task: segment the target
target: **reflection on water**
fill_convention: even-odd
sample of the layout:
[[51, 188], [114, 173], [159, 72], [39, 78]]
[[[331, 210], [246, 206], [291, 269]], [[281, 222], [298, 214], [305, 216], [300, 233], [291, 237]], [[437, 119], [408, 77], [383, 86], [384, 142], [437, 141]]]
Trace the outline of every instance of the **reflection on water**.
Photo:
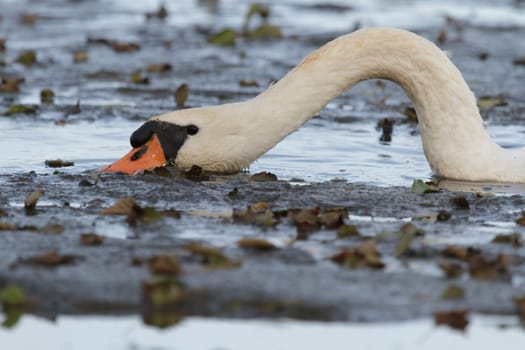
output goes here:
[[482, 316], [474, 315], [465, 333], [454, 331], [444, 327], [435, 327], [431, 320], [423, 320], [374, 324], [305, 322], [288, 320], [275, 321], [208, 319], [192, 317], [185, 319], [176, 326], [162, 330], [144, 326], [138, 317], [59, 317], [55, 323], [32, 316], [25, 316], [17, 326], [10, 330], [0, 329], [0, 342], [5, 349], [80, 350], [112, 350], [181, 349], [204, 350], [219, 349], [238, 350], [303, 349], [344, 348], [367, 349], [434, 349], [438, 350], [449, 349], [496, 349], [502, 346], [508, 350], [521, 350], [525, 341], [525, 333], [515, 317]]

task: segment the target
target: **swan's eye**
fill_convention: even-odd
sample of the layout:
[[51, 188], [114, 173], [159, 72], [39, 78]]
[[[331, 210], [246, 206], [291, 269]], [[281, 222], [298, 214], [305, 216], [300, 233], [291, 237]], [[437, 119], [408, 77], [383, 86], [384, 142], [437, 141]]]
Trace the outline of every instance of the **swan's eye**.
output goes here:
[[188, 136], [189, 135], [194, 135], [198, 133], [199, 129], [197, 126], [193, 125], [188, 125], [186, 128]]

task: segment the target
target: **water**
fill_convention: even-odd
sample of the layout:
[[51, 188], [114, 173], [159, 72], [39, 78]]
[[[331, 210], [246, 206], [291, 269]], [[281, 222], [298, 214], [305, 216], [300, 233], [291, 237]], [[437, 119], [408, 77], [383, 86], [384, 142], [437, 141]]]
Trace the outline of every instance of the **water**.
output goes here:
[[468, 330], [464, 333], [452, 330], [446, 327], [435, 327], [431, 321], [423, 320], [370, 324], [305, 322], [290, 320], [241, 320], [207, 319], [195, 317], [187, 318], [174, 327], [162, 330], [143, 325], [139, 317], [81, 317], [61, 316], [53, 322], [31, 316], [24, 317], [19, 324], [11, 331], [0, 330], [0, 338], [4, 347], [9, 349], [100, 350], [184, 349], [201, 350], [221, 349], [236, 350], [302, 349], [306, 350], [326, 348], [337, 349], [350, 348], [376, 350], [392, 349], [401, 350], [418, 350], [465, 349], [490, 350], [505, 344], [505, 349], [512, 350], [522, 349], [525, 339], [525, 335], [516, 318], [473, 315]]
[[[169, 27], [145, 23], [143, 13], [157, 9], [158, 1], [126, 1], [72, 2], [76, 6], [65, 6], [61, 1], [45, 2], [0, 0], [3, 18], [0, 22], [0, 36], [8, 36], [8, 50], [0, 59], [11, 62], [22, 49], [37, 49], [44, 66], [27, 69], [15, 65], [4, 69], [27, 76], [21, 94], [0, 97], [0, 112], [13, 103], [39, 104], [39, 90], [50, 86], [57, 92], [56, 105], [73, 106], [80, 99], [83, 110], [80, 115], [69, 115], [64, 126], [54, 125], [65, 113], [47, 108], [34, 117], [0, 117], [0, 175], [19, 174], [33, 171], [42, 174], [54, 172], [43, 164], [45, 160], [58, 158], [74, 161], [76, 166], [60, 170], [72, 173], [90, 173], [129, 151], [128, 137], [147, 117], [170, 109], [173, 103], [169, 92], [185, 79], [190, 79], [192, 105], [220, 103], [214, 89], [234, 95], [233, 100], [247, 98], [259, 90], [241, 91], [237, 85], [238, 78], [253, 77], [262, 82], [278, 78], [314, 47], [299, 41], [270, 51], [265, 44], [248, 44], [247, 65], [238, 64], [239, 49], [211, 49], [193, 34], [172, 38], [174, 32], [211, 24], [212, 30], [241, 25], [246, 3], [238, 0], [222, 1], [215, 7], [207, 1], [187, 1], [167, 2]], [[188, 318], [175, 327], [163, 331], [143, 325], [139, 317], [89, 317], [59, 316], [55, 323], [27, 314], [13, 330], [0, 329], [1, 348], [20, 349], [156, 349], [160, 348], [223, 349], [314, 349], [336, 344], [346, 347], [377, 349], [430, 349], [457, 348], [493, 349], [504, 344], [506, 349], [521, 349], [525, 341], [525, 334], [514, 317], [473, 316], [471, 325], [465, 334], [433, 326], [430, 319], [374, 324], [301, 322], [288, 320], [274, 321]], [[381, 143], [375, 126], [378, 120], [388, 116], [401, 117], [396, 110], [409, 101], [396, 90], [390, 88], [394, 108], [371, 106], [370, 97], [362, 93], [375, 88], [371, 82], [352, 96], [346, 95], [302, 128], [285, 139], [251, 166], [250, 172], [269, 171], [286, 180], [318, 182], [340, 179], [386, 187], [397, 185], [409, 186], [415, 178], [429, 179], [431, 173], [421, 148], [420, 138], [409, 124], [396, 124], [392, 143]], [[351, 10], [321, 11], [307, 6], [331, 1], [272, 0], [272, 20], [281, 25], [286, 35], [327, 35], [349, 31], [357, 24], [391, 26], [435, 32], [444, 24], [444, 16], [451, 16], [487, 30], [525, 28], [525, 10], [510, 1], [363, 1], [351, 1]], [[71, 48], [85, 48], [86, 36], [145, 41], [148, 48], [130, 56], [118, 56], [103, 48], [89, 47], [90, 63], [71, 68]], [[124, 93], [119, 89], [131, 87], [126, 76], [133, 70], [158, 61], [171, 61], [175, 72], [167, 78], [153, 76], [151, 86], [137, 88], [137, 93]], [[501, 123], [489, 121], [487, 130], [498, 143], [513, 147], [523, 145], [524, 123], [511, 120]], [[439, 243], [464, 244], [487, 242], [495, 233], [511, 231], [507, 223], [494, 222], [484, 233], [475, 227], [460, 234], [442, 234]], [[18, 25], [18, 14], [29, 9], [51, 19], [40, 21], [36, 30]], [[470, 52], [457, 58], [472, 84], [482, 76]], [[102, 70], [119, 70], [123, 77], [117, 81], [97, 81], [84, 76]], [[515, 68], [493, 63], [488, 72], [504, 81]], [[192, 239], [201, 238], [210, 232], [195, 226], [179, 235]], [[127, 228], [110, 224], [114, 237], [127, 238]], [[215, 234], [205, 239], [218, 244], [236, 239]], [[339, 123], [334, 119], [340, 116], [358, 117], [352, 123]], [[284, 232], [274, 243], [281, 245], [289, 238]], [[174, 40], [174, 49], [163, 48], [163, 41]], [[478, 49], [486, 49], [499, 43], [490, 43]], [[352, 217], [355, 222], [369, 217]], [[451, 186], [465, 187], [452, 181]], [[390, 218], [373, 218], [379, 222]]]

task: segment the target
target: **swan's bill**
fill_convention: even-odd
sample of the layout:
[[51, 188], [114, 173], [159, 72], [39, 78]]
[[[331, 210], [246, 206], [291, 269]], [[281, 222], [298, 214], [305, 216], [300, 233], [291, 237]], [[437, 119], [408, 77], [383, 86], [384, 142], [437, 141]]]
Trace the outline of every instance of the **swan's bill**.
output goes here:
[[158, 167], [162, 167], [168, 164], [164, 151], [158, 136], [154, 133], [151, 138], [146, 143], [139, 147], [134, 148], [122, 158], [104, 168], [100, 169], [100, 172], [109, 172], [124, 173], [129, 175], [133, 175], [143, 170], [152, 170]]

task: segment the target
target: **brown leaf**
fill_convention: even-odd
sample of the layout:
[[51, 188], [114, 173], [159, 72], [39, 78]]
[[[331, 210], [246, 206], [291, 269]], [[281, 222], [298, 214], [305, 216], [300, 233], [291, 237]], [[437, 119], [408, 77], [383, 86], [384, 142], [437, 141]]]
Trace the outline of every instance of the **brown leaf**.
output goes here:
[[147, 281], [142, 284], [141, 292], [142, 302], [150, 308], [157, 308], [178, 303], [185, 297], [184, 285], [179, 281], [173, 278], [159, 277], [155, 277]]
[[17, 229], [18, 228], [8, 223], [0, 221], [0, 231], [16, 231]]
[[525, 296], [520, 297], [516, 298], [515, 297], [514, 301], [517, 308], [518, 314], [522, 321], [525, 321]]
[[514, 65], [525, 65], [525, 56], [523, 57], [518, 58], [513, 61]]
[[467, 248], [451, 245], [453, 246], [448, 246], [442, 251], [442, 255], [446, 257], [467, 261], [473, 257], [480, 255], [481, 252], [477, 249], [469, 247]]
[[173, 68], [172, 67], [169, 63], [159, 63], [155, 64], [151, 64], [147, 66], [146, 71], [150, 73], [161, 73], [169, 71]]
[[374, 240], [369, 240], [362, 243], [358, 248], [347, 248], [337, 254], [333, 255], [330, 259], [336, 263], [344, 267], [351, 268], [360, 268], [367, 267], [379, 269], [384, 268], [385, 264], [380, 260], [375, 244]]
[[177, 259], [173, 256], [162, 255], [158, 255], [151, 258], [148, 262], [149, 268], [151, 272], [157, 274], [174, 275], [178, 275], [182, 273], [182, 269]]
[[55, 93], [52, 90], [48, 89], [43, 89], [42, 91], [41, 89], [40, 95], [41, 103], [49, 104], [53, 104], [54, 100]]
[[409, 122], [418, 123], [418, 117], [416, 111], [413, 107], [406, 107], [404, 111], [401, 113], [404, 114], [407, 118], [407, 119]]
[[330, 211], [321, 214], [320, 217], [321, 224], [327, 229], [337, 229], [343, 225], [344, 223], [345, 216], [344, 212]]
[[450, 286], [441, 293], [441, 298], [444, 299], [460, 299], [464, 298], [464, 296], [465, 292], [464, 292], [463, 288], [453, 285], [451, 286]]
[[298, 239], [304, 239], [308, 237], [303, 235], [316, 231], [318, 231], [321, 227], [321, 222], [319, 216], [320, 208], [310, 208], [308, 209], [303, 209], [298, 211], [288, 210], [288, 218], [296, 227], [297, 231], [299, 235]]
[[492, 241], [494, 243], [498, 243], [511, 244], [515, 247], [519, 247], [523, 245], [523, 239], [520, 233], [513, 233], [511, 234], [500, 234], [496, 235]]
[[6, 39], [2, 37], [0, 37], [0, 53], [5, 51], [5, 47], [6, 49], [5, 45]]
[[225, 256], [219, 248], [205, 246], [197, 243], [192, 243], [184, 248], [192, 254], [200, 257], [200, 263], [205, 266], [209, 268], [231, 268], [238, 267], [242, 264], [238, 261], [234, 261]]
[[436, 39], [439, 44], [444, 44], [447, 40], [447, 33], [446, 29], [441, 29], [438, 34], [437, 38]]
[[43, 227], [38, 230], [40, 233], [47, 234], [61, 234], [63, 233], [65, 229], [63, 225], [57, 224], [50, 224]]
[[278, 180], [276, 175], [273, 174], [268, 172], [260, 172], [250, 176], [250, 181], [261, 182], [273, 181], [277, 181]]
[[183, 108], [187, 99], [189, 95], [189, 86], [187, 83], [183, 83], [176, 89], [175, 94], [175, 98], [176, 106], [179, 108]]
[[22, 24], [29, 25], [34, 25], [38, 17], [36, 14], [25, 13], [20, 16], [20, 21]]
[[26, 79], [19, 77], [0, 76], [0, 93], [15, 93], [19, 92], [19, 84], [23, 83]]
[[29, 67], [33, 65], [37, 60], [37, 56], [35, 51], [31, 50], [30, 51], [26, 51], [22, 53], [16, 58], [15, 62], [22, 64]]
[[73, 62], [76, 63], [82, 63], [87, 61], [88, 60], [88, 56], [87, 52], [82, 50], [78, 50], [73, 53]]
[[237, 241], [237, 245], [242, 248], [258, 250], [259, 251], [268, 251], [276, 249], [276, 246], [266, 240], [254, 238], [244, 238]]
[[34, 256], [29, 258], [29, 262], [39, 265], [50, 267], [55, 267], [61, 265], [70, 265], [74, 264], [76, 259], [74, 256], [68, 255], [61, 256], [55, 252], [50, 252], [45, 254]]
[[447, 278], [456, 278], [461, 276], [464, 270], [463, 266], [461, 264], [444, 262], [439, 264], [439, 266], [445, 273]]
[[82, 245], [93, 246], [97, 246], [103, 244], [105, 237], [94, 233], [89, 233], [85, 234], [81, 234], [80, 241]]
[[133, 72], [130, 77], [130, 81], [135, 84], [149, 84], [149, 78], [142, 76], [142, 71], [139, 69]]
[[454, 329], [464, 331], [469, 323], [468, 316], [468, 312], [465, 310], [456, 310], [454, 311], [438, 311], [434, 312], [434, 320], [436, 326], [441, 325], [446, 325]]
[[103, 215], [130, 215], [134, 209], [135, 207], [139, 207], [137, 203], [131, 198], [127, 197], [119, 199], [114, 205], [102, 210], [101, 213]]
[[241, 79], [239, 82], [239, 86], [244, 87], [259, 87], [259, 83], [255, 80], [249, 80]]
[[498, 257], [493, 260], [487, 260], [481, 256], [478, 256], [470, 258], [469, 263], [469, 273], [472, 278], [486, 280], [494, 280], [502, 278], [508, 278], [509, 274], [506, 267], [508, 262], [505, 257]]
[[467, 200], [465, 196], [457, 196], [453, 198], [452, 197], [451, 201], [456, 208], [457, 209], [465, 210], [469, 210], [470, 209], [470, 205], [468, 200]]
[[57, 160], [45, 160], [45, 165], [48, 167], [52, 168], [67, 167], [74, 166], [74, 162], [70, 161], [66, 161], [59, 159], [55, 159]]
[[44, 193], [44, 191], [42, 190], [36, 190], [32, 192], [25, 198], [24, 205], [24, 207], [27, 209], [34, 209], [37, 203], [40, 198]]
[[345, 225], [340, 226], [337, 233], [337, 237], [340, 238], [352, 237], [359, 236], [360, 234], [358, 228], [354, 225], [345, 224]]

